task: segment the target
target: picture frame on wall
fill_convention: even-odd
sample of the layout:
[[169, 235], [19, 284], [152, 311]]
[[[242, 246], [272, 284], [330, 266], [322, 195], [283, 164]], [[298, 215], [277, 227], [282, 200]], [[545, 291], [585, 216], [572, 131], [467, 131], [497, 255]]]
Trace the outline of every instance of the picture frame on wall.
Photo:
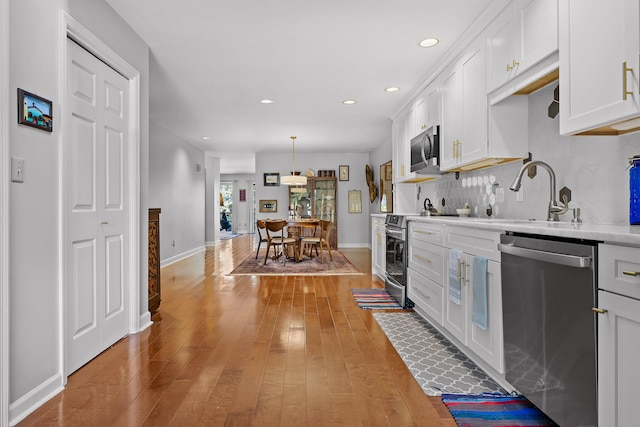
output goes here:
[[259, 211], [262, 212], [277, 212], [277, 200], [260, 200], [259, 207]]
[[342, 181], [349, 181], [349, 166], [347, 165], [340, 165], [339, 168], [339, 180]]
[[52, 101], [46, 99], [22, 89], [18, 87], [18, 123], [49, 132], [53, 131], [53, 122]]
[[240, 189], [239, 192], [239, 201], [242, 202], [246, 202], [246, 189]]
[[279, 173], [275, 172], [277, 173], [264, 173], [263, 176], [263, 185], [266, 186], [279, 186], [280, 184]]
[[349, 190], [348, 193], [348, 213], [362, 213], [362, 198], [360, 190]]

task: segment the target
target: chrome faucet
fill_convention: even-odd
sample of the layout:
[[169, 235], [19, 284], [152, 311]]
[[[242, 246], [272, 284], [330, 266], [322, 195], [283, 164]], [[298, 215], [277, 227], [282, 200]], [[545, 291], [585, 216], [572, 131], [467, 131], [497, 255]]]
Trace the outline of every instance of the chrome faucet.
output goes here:
[[558, 215], [563, 214], [568, 210], [568, 203], [563, 199], [564, 207], [558, 206], [555, 196], [556, 192], [556, 179], [555, 174], [551, 166], [544, 162], [540, 161], [531, 161], [524, 164], [518, 173], [514, 181], [510, 187], [511, 190], [515, 192], [519, 191], [524, 173], [530, 168], [536, 166], [540, 166], [547, 170], [550, 176], [550, 198], [548, 210], [548, 221], [559, 221]]

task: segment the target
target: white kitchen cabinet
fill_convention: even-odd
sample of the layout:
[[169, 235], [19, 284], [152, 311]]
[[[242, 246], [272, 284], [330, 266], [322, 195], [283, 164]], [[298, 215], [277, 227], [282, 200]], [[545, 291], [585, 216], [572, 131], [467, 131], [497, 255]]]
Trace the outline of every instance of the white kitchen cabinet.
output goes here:
[[443, 246], [444, 238], [444, 226], [439, 224], [426, 223], [410, 221], [408, 227], [408, 239], [409, 243], [408, 256], [407, 285], [407, 295], [415, 304], [414, 309], [422, 315], [427, 317], [439, 325], [442, 325], [443, 317], [443, 284], [446, 264], [445, 255], [445, 250]]
[[427, 128], [427, 106], [425, 98], [419, 97], [412, 105], [408, 113], [407, 126], [408, 130], [407, 141], [409, 141], [420, 133]]
[[442, 170], [449, 170], [478, 158], [487, 146], [487, 101], [485, 79], [485, 50], [482, 38], [477, 38], [447, 73], [443, 83], [442, 96], [442, 123], [440, 144]]
[[637, 385], [640, 381], [640, 366], [637, 362], [640, 351], [640, 248], [602, 244], [599, 246], [598, 301], [598, 309], [607, 311], [598, 315], [598, 425], [617, 427], [637, 425], [637, 402], [636, 395]]
[[[502, 302], [500, 257], [497, 247], [500, 233], [471, 229], [452, 227], [447, 227], [445, 245], [449, 250], [447, 254], [446, 285], [444, 289], [444, 327], [458, 340], [498, 372], [503, 374], [504, 368], [503, 330], [502, 325]], [[482, 329], [472, 321], [473, 303], [473, 260], [476, 255], [488, 257], [487, 270], [487, 329]], [[449, 251], [453, 248], [457, 249], [459, 253], [458, 264], [453, 266], [461, 283], [461, 294], [459, 303], [450, 298], [449, 261]]]
[[640, 117], [640, 96], [638, 83], [640, 43], [640, 3], [636, 0], [559, 0], [559, 47], [560, 79], [560, 133], [564, 135], [579, 134], [618, 134], [640, 128], [640, 120], [632, 120]]
[[558, 0], [513, 0], [488, 26], [486, 32], [487, 66], [487, 91], [491, 92], [518, 76], [526, 72], [542, 60], [558, 50]]
[[404, 114], [397, 117], [393, 122], [393, 147], [392, 158], [394, 167], [393, 168], [393, 183], [402, 182], [410, 169], [408, 145], [407, 132], [407, 115]]
[[385, 279], [385, 270], [386, 254], [385, 250], [386, 246], [386, 231], [385, 218], [378, 216], [372, 216], [372, 274], [376, 275], [384, 281]]
[[441, 121], [442, 97], [442, 91], [440, 82], [434, 82], [427, 87], [425, 91], [426, 100], [427, 106], [426, 110], [427, 114], [427, 118], [426, 122], [428, 126], [433, 126], [440, 125]]

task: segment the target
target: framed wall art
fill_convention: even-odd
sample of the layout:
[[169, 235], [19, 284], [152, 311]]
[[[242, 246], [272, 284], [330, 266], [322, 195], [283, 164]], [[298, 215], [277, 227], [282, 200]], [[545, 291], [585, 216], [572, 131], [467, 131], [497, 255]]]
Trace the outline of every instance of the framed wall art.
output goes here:
[[277, 200], [260, 200], [259, 207], [259, 211], [262, 212], [277, 212]]
[[18, 123], [40, 129], [51, 133], [53, 129], [53, 121], [52, 102], [46, 99], [26, 91], [22, 89], [18, 88]]
[[349, 181], [349, 166], [347, 165], [340, 165], [339, 168], [339, 180], [342, 181]]
[[348, 193], [348, 213], [362, 213], [362, 199], [360, 190], [349, 190]]
[[246, 189], [240, 189], [239, 192], [239, 201], [242, 202], [246, 202]]
[[266, 186], [280, 186], [279, 173], [264, 173], [263, 176], [263, 185]]

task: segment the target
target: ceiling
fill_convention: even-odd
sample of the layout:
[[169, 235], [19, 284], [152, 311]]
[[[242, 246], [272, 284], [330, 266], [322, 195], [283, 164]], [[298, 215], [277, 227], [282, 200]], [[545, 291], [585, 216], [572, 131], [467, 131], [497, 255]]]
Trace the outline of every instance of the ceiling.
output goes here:
[[[418, 86], [462, 34], [493, 0], [348, 0], [305, 1], [301, 0], [106, 0], [150, 46], [150, 119], [172, 133], [221, 159], [221, 173], [255, 173], [254, 156], [262, 152], [291, 152], [291, 135], [296, 135], [295, 152], [349, 153], [368, 152], [391, 138], [391, 118], [407, 102], [409, 93]], [[417, 42], [432, 37], [441, 40], [436, 47], [420, 48]], [[390, 86], [399, 87], [398, 93], [384, 92]], [[273, 99], [274, 104], [261, 104], [262, 99]], [[357, 100], [353, 105], [342, 104], [347, 99]]]

